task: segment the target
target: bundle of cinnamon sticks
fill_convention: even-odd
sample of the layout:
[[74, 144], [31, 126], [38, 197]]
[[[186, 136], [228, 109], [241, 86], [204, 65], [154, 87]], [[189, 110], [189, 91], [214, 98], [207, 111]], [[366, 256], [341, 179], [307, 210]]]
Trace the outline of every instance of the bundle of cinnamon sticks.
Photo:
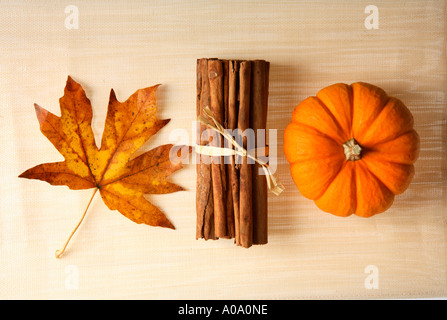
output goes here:
[[[196, 202], [197, 219], [196, 238], [209, 239], [217, 239], [221, 238], [234, 239], [236, 245], [247, 248], [255, 244], [266, 244], [268, 240], [267, 227], [267, 217], [268, 205], [267, 182], [257, 163], [250, 162], [247, 157], [241, 157], [237, 155], [208, 157], [200, 154], [200, 160], [197, 164], [197, 179]], [[269, 62], [262, 60], [227, 60], [203, 58], [197, 60], [197, 116], [204, 115], [204, 108], [210, 108], [215, 119], [225, 128], [240, 134], [251, 128], [254, 135], [254, 141], [247, 141], [250, 135], [242, 135], [238, 137], [246, 150], [257, 147], [256, 134], [259, 129], [266, 129], [268, 103], [269, 75]], [[224, 147], [224, 140], [203, 124], [199, 125], [197, 145], [209, 145], [215, 147]]]

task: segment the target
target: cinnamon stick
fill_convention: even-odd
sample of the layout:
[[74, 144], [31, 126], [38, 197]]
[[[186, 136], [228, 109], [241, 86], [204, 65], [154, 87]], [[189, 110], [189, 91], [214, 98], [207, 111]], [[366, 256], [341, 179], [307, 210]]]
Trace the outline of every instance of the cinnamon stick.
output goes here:
[[[240, 187], [239, 210], [239, 215], [240, 219], [239, 223], [240, 241], [240, 245], [247, 248], [252, 246], [253, 225], [252, 206], [252, 165], [248, 163], [248, 157], [242, 157], [242, 163], [240, 169]], [[238, 128], [242, 134], [243, 132], [249, 128], [250, 102], [251, 72], [251, 61], [244, 61], [240, 63], [239, 77], [240, 81], [240, 95], [238, 119]], [[247, 137], [245, 135], [242, 139], [244, 148], [247, 149]]]
[[[225, 174], [226, 201], [226, 210], [227, 232], [227, 238], [234, 238], [235, 234], [234, 218], [234, 214], [233, 191], [231, 187], [231, 163], [232, 157], [226, 156], [223, 163]], [[229, 88], [230, 84], [229, 80], [230, 64], [229, 60], [222, 61], [223, 71], [224, 76], [223, 77], [224, 106], [224, 127], [229, 128]], [[225, 147], [229, 147], [232, 145], [226, 141]]]
[[[214, 158], [211, 167], [214, 204], [214, 217], [215, 233], [216, 237], [226, 237], [227, 234], [226, 191], [224, 187], [224, 182], [226, 181], [225, 174], [224, 159], [220, 156]], [[220, 123], [224, 123], [223, 71], [222, 61], [213, 59], [214, 60], [208, 60], [208, 72], [210, 88], [210, 108], [216, 120]], [[221, 136], [216, 132], [214, 132], [212, 146], [219, 147], [223, 147], [223, 141]]]
[[[228, 121], [227, 123], [228, 129], [233, 130], [237, 129], [239, 106], [238, 100], [239, 90], [239, 61], [229, 61], [229, 74], [228, 79], [229, 83], [228, 102]], [[236, 244], [240, 245], [240, 228], [239, 223], [240, 219], [239, 212], [239, 166], [236, 165], [235, 156], [231, 156], [229, 165], [230, 183], [230, 188], [232, 193], [234, 224], [234, 236]]]
[[[252, 88], [250, 112], [250, 128], [252, 128], [255, 134], [255, 146], [265, 146], [266, 142], [266, 125], [267, 119], [269, 75], [269, 63], [263, 60], [257, 60], [252, 62], [252, 81], [251, 88]], [[252, 192], [253, 196], [252, 200], [253, 208], [253, 244], [266, 244], [268, 241], [268, 234], [267, 230], [268, 226], [267, 216], [268, 208], [268, 191], [266, 179], [259, 163], [253, 164], [252, 183]], [[263, 141], [258, 140], [261, 134], [265, 135]], [[256, 157], [266, 156], [257, 154]]]
[[[196, 203], [196, 212], [197, 216], [196, 231], [196, 239], [203, 238], [206, 240], [216, 238], [214, 232], [214, 209], [212, 181], [211, 170], [211, 166], [208, 161], [203, 161], [204, 155], [199, 155], [200, 158], [197, 167]], [[210, 104], [210, 90], [208, 76], [208, 64], [207, 59], [198, 59], [197, 64], [197, 115], [204, 115], [203, 109]], [[209, 142], [209, 138], [206, 134], [206, 125], [200, 124], [197, 137], [197, 143], [201, 145], [205, 145]]]

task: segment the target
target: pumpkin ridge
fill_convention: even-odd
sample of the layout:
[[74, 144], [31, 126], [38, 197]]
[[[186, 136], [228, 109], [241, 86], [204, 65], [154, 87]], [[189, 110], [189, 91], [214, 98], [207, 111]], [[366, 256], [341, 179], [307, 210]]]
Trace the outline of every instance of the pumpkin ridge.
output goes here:
[[379, 160], [381, 161], [392, 165], [396, 165], [409, 166], [409, 167], [412, 166], [414, 167], [414, 164], [407, 163], [403, 162], [392, 161], [386, 160]]
[[[367, 150], [370, 149], [375, 146], [395, 140], [405, 135], [410, 133], [411, 132], [416, 130], [412, 129], [409, 129], [409, 130], [402, 133], [398, 135], [392, 137], [388, 139], [386, 139], [376, 142], [373, 143], [375, 144], [371, 144], [364, 148]], [[366, 150], [365, 152], [367, 152]]]
[[[388, 194], [392, 196], [392, 199], [394, 199], [394, 193], [392, 193], [386, 185], [371, 172], [364, 162], [358, 162], [356, 163], [362, 167], [357, 169], [365, 172], [362, 174], [368, 174], [371, 179], [369, 180], [374, 180], [378, 188], [380, 189], [379, 193], [385, 196]], [[391, 206], [392, 200], [389, 204], [389, 200], [384, 202], [379, 202], [375, 205], [369, 207], [371, 208], [366, 212], [361, 206], [356, 208], [355, 215], [362, 217], [370, 217], [382, 212], [383, 212], [383, 208], [381, 208], [384, 203], [386, 208], [387, 207]], [[363, 199], [364, 202], [366, 197], [362, 194], [363, 189], [361, 186], [356, 188], [356, 202], [359, 199]], [[356, 179], [359, 179], [359, 181], [362, 181], [362, 177], [361, 172], [357, 173], [356, 171]], [[381, 200], [380, 194], [377, 199]], [[383, 200], [387, 200], [384, 197]], [[371, 181], [367, 183], [372, 183]]]
[[386, 100], [384, 100], [384, 101], [380, 106], [380, 111], [373, 120], [370, 125], [371, 126], [379, 117], [384, 110], [386, 105], [390, 102], [391, 98], [390, 96], [386, 96]]
[[354, 112], [354, 91], [351, 84], [350, 86], [349, 84], [349, 95], [350, 113], [350, 124], [349, 133], [352, 138], [354, 138], [353, 135], [353, 130]]
[[332, 178], [328, 183], [326, 189], [322, 190], [321, 194], [313, 199], [311, 200], [316, 201], [322, 197], [331, 185], [343, 170], [347, 165], [347, 161], [345, 161], [340, 167], [338, 171]]
[[[320, 184], [320, 187], [317, 194], [314, 192], [312, 196], [306, 191], [304, 193], [300, 186], [309, 186], [309, 183], [301, 184], [301, 179], [294, 180], [297, 185], [299, 190], [305, 197], [313, 200], [318, 199], [323, 195], [326, 189], [330, 186], [340, 173], [343, 169], [347, 162], [342, 159], [338, 159], [334, 156], [326, 158], [315, 161], [311, 159], [305, 160], [299, 160], [295, 162], [290, 164], [290, 172], [293, 174], [295, 167], [308, 168], [306, 172], [310, 173], [312, 181], [315, 182], [315, 181], [324, 182], [324, 184]], [[318, 164], [318, 162], [326, 162], [325, 165], [332, 167], [331, 172], [328, 179], [320, 178], [325, 176], [324, 171], [317, 168], [312, 167], [312, 171], [309, 167], [313, 164]], [[305, 182], [309, 178], [301, 176], [301, 178], [306, 179]]]
[[362, 161], [362, 164], [364, 167], [371, 175], [373, 177], [383, 186], [381, 187], [385, 187], [388, 191], [394, 195], [394, 191], [393, 193], [388, 186], [382, 180], [382, 179], [377, 176], [369, 167], [367, 163], [367, 161]]
[[351, 180], [351, 187], [354, 190], [352, 198], [353, 213], [355, 214], [357, 210], [358, 200], [357, 191], [358, 193], [357, 182], [357, 170], [358, 170], [357, 166], [359, 165], [359, 161], [355, 161], [353, 164], [353, 174]]
[[[384, 92], [384, 97], [385, 99], [383, 101], [379, 101], [382, 103], [376, 108], [380, 108], [380, 112], [377, 114], [369, 125], [370, 126], [374, 123], [383, 111], [385, 106], [390, 102], [391, 97]], [[352, 123], [351, 124], [351, 134], [354, 139], [354, 134], [353, 130], [354, 124], [354, 108], [355, 110], [354, 101], [354, 91], [352, 88], [351, 95], [352, 110], [351, 119]], [[369, 87], [369, 84], [368, 84], [364, 82], [355, 82], [357, 83], [353, 83], [350, 85], [351, 89], [353, 85], [359, 85], [365, 87]], [[367, 129], [364, 133], [368, 131]], [[378, 89], [382, 90], [381, 88]]]
[[284, 153], [288, 162], [292, 164], [303, 159], [313, 159], [330, 156], [343, 156], [342, 149], [338, 143], [315, 130], [314, 128], [302, 125], [293, 121], [286, 128], [284, 134]]
[[[397, 135], [392, 137], [389, 139], [378, 140], [375, 144], [378, 144], [386, 142], [391, 141], [409, 132], [414, 129], [413, 125], [414, 125], [414, 120], [413, 116], [410, 111], [401, 100], [398, 99], [393, 97], [387, 96], [387, 98], [386, 103], [384, 103], [381, 110], [380, 111], [374, 119], [369, 125], [369, 127], [372, 127], [381, 116], [381, 115], [385, 110], [387, 105], [393, 100], [400, 103], [409, 111], [409, 115], [410, 115], [413, 122], [413, 124], [409, 130], [408, 130]], [[365, 134], [369, 132], [369, 130], [367, 130], [363, 133]]]
[[341, 137], [338, 137], [341, 139], [337, 141], [336, 138], [335, 138], [331, 136], [326, 133], [323, 132], [317, 128], [314, 127], [300, 122], [294, 122], [298, 125], [309, 129], [315, 131], [315, 134], [318, 134], [322, 136], [331, 140], [337, 144], [340, 144], [340, 141], [342, 141]]
[[[383, 153], [383, 150], [388, 150], [383, 146], [385, 145], [399, 140], [403, 137], [409, 135], [413, 136], [413, 139], [416, 139], [416, 143], [414, 143], [410, 149], [405, 152], [399, 150], [391, 149], [387, 149], [391, 150], [390, 154], [405, 155], [405, 157], [399, 160], [394, 157], [392, 159], [388, 158], [381, 161], [387, 161], [387, 163], [401, 165], [413, 165], [417, 160], [419, 156], [419, 147], [420, 143], [419, 140], [419, 136], [415, 130], [412, 129], [407, 132], [388, 140], [385, 140], [376, 144], [366, 147], [364, 151], [365, 155], [367, 155], [370, 153]], [[378, 150], [382, 148], [382, 151]], [[406, 153], [409, 152], [409, 154]]]
[[[398, 191], [397, 193], [392, 190], [391, 187], [388, 187], [387, 183], [377, 176], [374, 172], [370, 167], [371, 165], [370, 163], [374, 161], [375, 162], [380, 162], [384, 164], [388, 164], [401, 166], [406, 167], [407, 172], [408, 176], [411, 176], [410, 182], [411, 181], [414, 175], [414, 165], [410, 164], [403, 164], [389, 161], [385, 160], [365, 160], [364, 163], [367, 169], [373, 177], [374, 177], [386, 187], [392, 194], [396, 195], [401, 193], [403, 193]], [[409, 173], [413, 171], [413, 174]]]
[[[333, 113], [331, 111], [321, 99], [317, 96], [315, 96], [315, 97], [319, 103], [325, 111], [333, 120], [340, 132], [345, 132], [345, 131], [340, 123]], [[343, 141], [343, 136], [342, 139]]]

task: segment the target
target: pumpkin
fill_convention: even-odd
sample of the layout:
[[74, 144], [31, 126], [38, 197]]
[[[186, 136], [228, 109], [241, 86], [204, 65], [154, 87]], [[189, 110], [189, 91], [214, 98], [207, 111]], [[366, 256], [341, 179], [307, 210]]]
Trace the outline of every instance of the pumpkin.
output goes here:
[[363, 217], [369, 217], [385, 211], [390, 208], [396, 195], [403, 193], [408, 187], [414, 175], [414, 164], [419, 154], [419, 136], [413, 128], [413, 116], [407, 107], [398, 99], [388, 96], [384, 90], [371, 84], [359, 82], [349, 85], [341, 83], [335, 84], [322, 89], [314, 96], [309, 97], [294, 108], [291, 119], [284, 132], [284, 152], [287, 160], [290, 164], [290, 173], [299, 191], [303, 196], [312, 200], [322, 210], [337, 216], [349, 216], [353, 214]]

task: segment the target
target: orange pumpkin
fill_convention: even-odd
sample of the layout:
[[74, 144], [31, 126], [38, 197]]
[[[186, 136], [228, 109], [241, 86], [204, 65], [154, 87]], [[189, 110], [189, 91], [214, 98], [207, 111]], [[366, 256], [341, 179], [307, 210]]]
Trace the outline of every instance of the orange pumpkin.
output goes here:
[[413, 128], [413, 116], [407, 107], [399, 100], [388, 96], [381, 88], [365, 83], [344, 84], [338, 83], [320, 90], [317, 94], [302, 101], [293, 111], [291, 122], [285, 129], [284, 138], [284, 152], [287, 160], [290, 164], [291, 175], [301, 194], [306, 197], [313, 200], [320, 209], [338, 216], [347, 216], [354, 214], [364, 217], [369, 217], [385, 211], [392, 205], [395, 195], [400, 194], [407, 189], [414, 175], [414, 164], [419, 154], [419, 136]]

